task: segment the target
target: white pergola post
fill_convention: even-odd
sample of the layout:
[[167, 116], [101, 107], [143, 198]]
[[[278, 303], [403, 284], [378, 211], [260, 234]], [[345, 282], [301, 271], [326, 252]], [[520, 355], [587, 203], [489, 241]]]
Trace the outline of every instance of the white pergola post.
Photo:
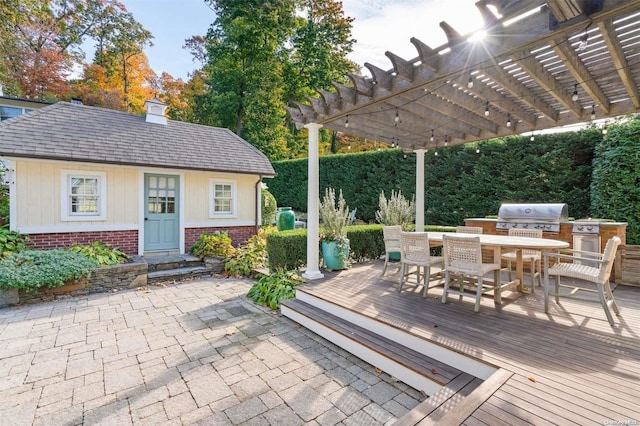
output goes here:
[[308, 139], [309, 143], [308, 154], [308, 196], [307, 219], [307, 260], [306, 271], [301, 275], [308, 280], [313, 280], [325, 277], [319, 270], [319, 142], [319, 129], [323, 126], [316, 123], [309, 123], [304, 126], [309, 132]]
[[416, 193], [415, 204], [416, 212], [415, 225], [416, 231], [422, 232], [424, 229], [424, 195], [425, 191], [424, 178], [424, 168], [425, 170], [424, 161], [426, 149], [419, 149], [414, 151], [416, 155]]

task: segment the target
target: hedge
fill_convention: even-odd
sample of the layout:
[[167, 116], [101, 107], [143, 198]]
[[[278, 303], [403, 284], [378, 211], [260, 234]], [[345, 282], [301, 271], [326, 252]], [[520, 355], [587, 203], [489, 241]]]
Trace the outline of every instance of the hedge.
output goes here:
[[[269, 270], [273, 272], [280, 270], [287, 270], [298, 269], [306, 264], [307, 233], [306, 229], [275, 232], [267, 235], [267, 251]], [[350, 242], [350, 256], [353, 261], [359, 262], [380, 258], [385, 252], [382, 230], [382, 225], [378, 224], [348, 226], [347, 231], [347, 236]], [[451, 232], [455, 231], [455, 227], [431, 226], [425, 226], [425, 231], [438, 231]]]
[[[509, 137], [439, 149], [437, 157], [432, 149], [425, 154], [425, 223], [454, 226], [464, 224], [464, 218], [496, 215], [502, 202], [517, 202], [568, 203], [569, 215], [575, 217], [590, 217], [590, 188], [592, 165], [595, 147], [602, 141], [602, 133], [595, 128], [578, 132], [536, 135], [535, 142], [530, 142], [530, 135]], [[393, 190], [400, 190], [409, 200], [415, 193], [415, 154], [404, 154], [399, 148], [359, 153], [320, 157], [319, 177], [321, 194], [328, 187], [341, 189], [350, 209], [358, 208], [357, 218], [374, 224], [379, 194], [383, 189], [387, 195]], [[305, 212], [307, 207], [307, 158], [273, 163], [278, 176], [265, 182], [280, 205], [291, 206], [294, 210]]]

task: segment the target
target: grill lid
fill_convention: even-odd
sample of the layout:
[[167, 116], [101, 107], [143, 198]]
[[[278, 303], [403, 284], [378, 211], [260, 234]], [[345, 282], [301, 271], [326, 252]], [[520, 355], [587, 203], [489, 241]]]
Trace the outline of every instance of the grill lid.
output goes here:
[[498, 214], [497, 229], [521, 228], [540, 229], [551, 232], [559, 232], [560, 222], [568, 221], [568, 207], [566, 203], [553, 203], [515, 204], [505, 203], [500, 206]]

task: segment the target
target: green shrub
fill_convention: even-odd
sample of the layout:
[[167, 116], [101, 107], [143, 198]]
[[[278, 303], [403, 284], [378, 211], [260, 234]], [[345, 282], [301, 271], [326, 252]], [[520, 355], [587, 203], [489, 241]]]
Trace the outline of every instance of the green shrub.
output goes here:
[[275, 220], [275, 215], [277, 207], [277, 202], [274, 196], [266, 189], [262, 189], [261, 194], [262, 194], [261, 201], [261, 221], [263, 226], [270, 226]]
[[229, 258], [225, 264], [225, 272], [231, 276], [251, 276], [254, 269], [267, 267], [267, 235], [275, 231], [276, 227], [264, 227], [259, 230], [258, 234], [254, 235]]
[[298, 275], [296, 271], [277, 271], [279, 272], [264, 276], [254, 284], [247, 294], [247, 296], [259, 304], [267, 306], [273, 310], [277, 310], [283, 300], [289, 299], [295, 297], [295, 286], [303, 283], [303, 279]]
[[209, 234], [205, 233], [201, 235], [198, 241], [191, 247], [190, 252], [196, 256], [201, 258], [210, 257], [217, 257], [228, 258], [232, 256], [236, 249], [232, 245], [232, 241], [226, 232], [214, 232], [216, 233]]
[[382, 232], [383, 225], [375, 224], [377, 225], [363, 225], [349, 226], [347, 229], [347, 236], [350, 242], [351, 257], [353, 261], [358, 262], [366, 260], [377, 259], [385, 253], [385, 249]]
[[605, 218], [628, 223], [626, 238], [626, 243], [632, 245], [640, 244], [640, 155], [640, 118], [625, 124], [610, 127], [606, 138], [597, 148], [597, 154], [594, 160], [593, 172], [591, 185], [592, 217]]
[[69, 249], [72, 251], [83, 255], [94, 260], [101, 266], [113, 265], [127, 262], [130, 258], [130, 256], [116, 248], [112, 248], [105, 246], [101, 241], [96, 241], [88, 245], [75, 244]]
[[32, 293], [41, 288], [53, 288], [61, 286], [70, 281], [86, 277], [98, 266], [96, 261], [76, 252], [60, 249], [56, 250], [26, 250], [0, 260], [0, 289], [22, 289]]
[[307, 263], [306, 261], [307, 231], [303, 229], [299, 230], [290, 230], [270, 233], [267, 237], [267, 252], [269, 271], [285, 270], [294, 270]]
[[29, 236], [18, 232], [9, 230], [5, 228], [0, 228], [0, 256], [5, 257], [18, 252], [28, 249], [27, 243], [29, 242]]

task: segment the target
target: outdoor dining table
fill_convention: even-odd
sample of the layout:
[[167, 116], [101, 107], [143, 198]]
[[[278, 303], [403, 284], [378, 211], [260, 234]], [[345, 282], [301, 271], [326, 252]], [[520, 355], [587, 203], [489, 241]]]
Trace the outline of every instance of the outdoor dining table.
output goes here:
[[[501, 258], [502, 250], [511, 251], [516, 251], [516, 279], [501, 286], [501, 287], [516, 286], [518, 291], [525, 292], [529, 290], [523, 286], [523, 276], [524, 278], [523, 265], [522, 250], [527, 249], [545, 251], [553, 251], [569, 247], [569, 243], [564, 241], [542, 238], [537, 238], [502, 235], [479, 234], [456, 233], [452, 235], [469, 237], [480, 237], [481, 247], [493, 250], [494, 258], [494, 263], [501, 263]], [[430, 242], [442, 245], [443, 237], [444, 234], [453, 234], [444, 232], [427, 232]]]

